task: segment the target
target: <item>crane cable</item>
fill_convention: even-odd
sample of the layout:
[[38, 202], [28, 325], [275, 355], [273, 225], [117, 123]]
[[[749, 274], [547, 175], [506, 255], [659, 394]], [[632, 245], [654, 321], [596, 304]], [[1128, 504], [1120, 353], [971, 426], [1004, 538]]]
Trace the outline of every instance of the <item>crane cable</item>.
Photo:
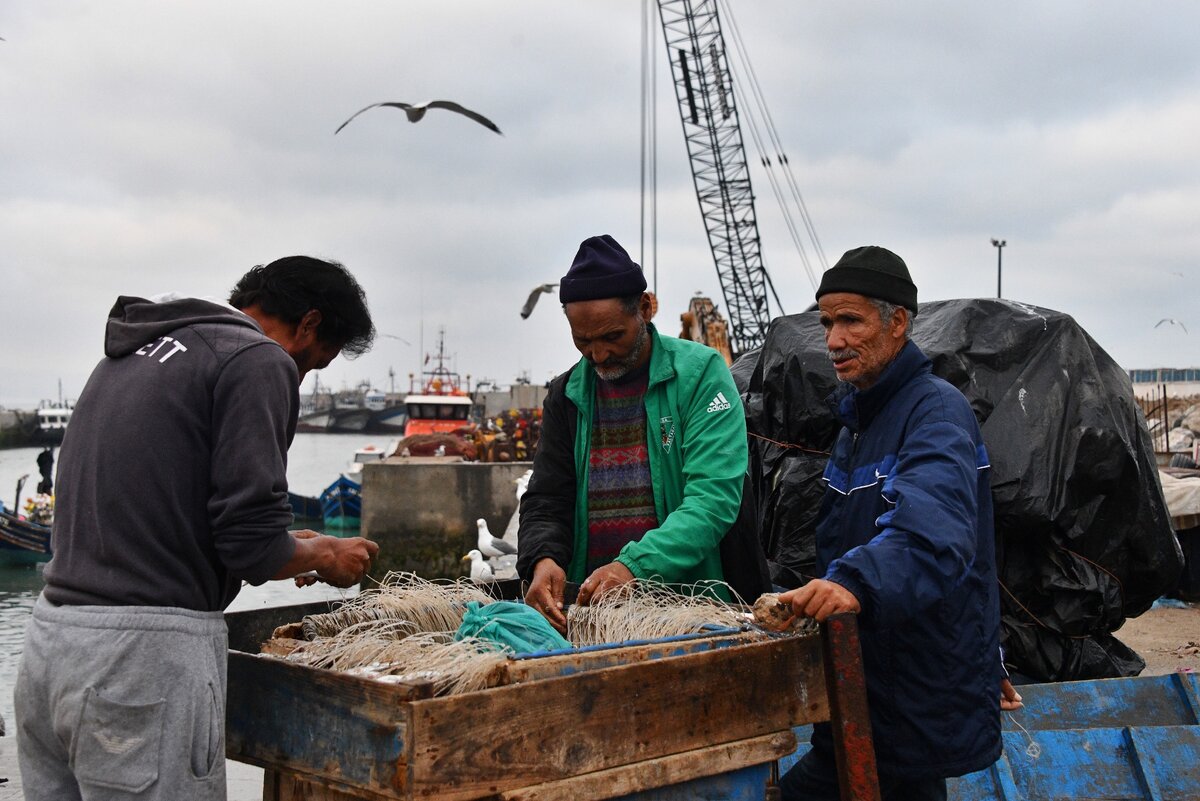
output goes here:
[[739, 59], [743, 64], [749, 78], [746, 82], [750, 87], [766, 123], [766, 129], [777, 154], [776, 160], [782, 167], [794, 200], [799, 210], [806, 229], [817, 253], [823, 269], [828, 269], [828, 263], [802, 194], [799, 188], [763, 93], [756, 74], [741, 36], [740, 27], [733, 15], [729, 0], [718, 0], [719, 5], [724, 7], [726, 17], [729, 21]]
[[[784, 159], [778, 155], [783, 151], [771, 124], [763, 124], [756, 115], [754, 104], [758, 106], [757, 114], [770, 121], [762, 93], [740, 36], [740, 30], [726, 1], [718, 3], [723, 7], [738, 57], [743, 66], [742, 83], [750, 89], [747, 99], [746, 114], [748, 121], [748, 128], [759, 152], [760, 160], [764, 167], [783, 217], [808, 277], [814, 288], [818, 285], [811, 261], [805, 248], [793, 215], [788, 208], [787, 201], [776, 174], [771, 168], [772, 163], [759, 129], [766, 129], [775, 147], [778, 163], [784, 163]], [[813, 230], [810, 224], [805, 223], [811, 238]], [[806, 219], [802, 208], [801, 217]], [[731, 74], [734, 65], [730, 62]], [[793, 190], [793, 199], [797, 194]]]
[[[716, 0], [728, 22], [738, 59], [742, 65], [740, 73], [741, 83], [748, 87], [751, 103], [746, 107], [750, 131], [790, 232], [814, 288], [817, 282], [782, 189], [778, 188], [778, 179], [772, 167], [777, 164], [784, 174], [790, 194], [813, 247], [822, 270], [828, 269], [828, 263], [815, 228], [785, 152], [742, 38], [739, 25], [733, 15], [729, 0]], [[759, 133], [760, 124], [766, 132], [775, 152], [774, 165]], [[754, 109], [755, 104], [763, 121], [761, 125]]]
[[[642, 43], [641, 65], [642, 73], [641, 96], [641, 161], [641, 213], [642, 259], [645, 266], [646, 212], [646, 193], [650, 193], [651, 246], [654, 256], [654, 288], [657, 293], [657, 147], [656, 48], [649, 30], [659, 28], [661, 10], [659, 0], [643, 0], [641, 25]], [[762, 276], [780, 314], [786, 314], [770, 274], [763, 266]], [[794, 223], [785, 213], [785, 220], [791, 228], [791, 235], [802, 255], [811, 280], [815, 282]], [[786, 206], [774, 175], [768, 172], [777, 201], [782, 209]], [[759, 152], [765, 151], [759, 141]], [[733, 77], [730, 71], [731, 90]]]
[[640, 259], [644, 271], [647, 263], [646, 257], [647, 219], [646, 201], [648, 193], [650, 198], [649, 225], [650, 244], [653, 264], [651, 290], [657, 297], [657, 130], [655, 69], [656, 65], [654, 38], [650, 31], [655, 24], [657, 9], [656, 0], [643, 0], [641, 26], [641, 72], [641, 162]]

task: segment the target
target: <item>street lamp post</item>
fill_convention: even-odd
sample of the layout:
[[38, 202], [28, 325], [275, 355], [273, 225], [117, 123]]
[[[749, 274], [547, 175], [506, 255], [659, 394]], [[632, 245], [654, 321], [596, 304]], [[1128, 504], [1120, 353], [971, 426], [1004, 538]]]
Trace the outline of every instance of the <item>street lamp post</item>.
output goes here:
[[997, 263], [997, 299], [1001, 298], [1002, 254], [1002, 250], [1006, 245], [1006, 240], [999, 240], [992, 237], [991, 242], [997, 249], [998, 260]]

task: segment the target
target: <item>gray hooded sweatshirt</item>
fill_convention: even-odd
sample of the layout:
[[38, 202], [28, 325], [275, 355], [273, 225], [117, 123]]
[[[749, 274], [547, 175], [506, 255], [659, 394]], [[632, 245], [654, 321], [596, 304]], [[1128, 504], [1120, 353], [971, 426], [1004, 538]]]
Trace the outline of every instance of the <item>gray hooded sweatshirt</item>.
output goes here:
[[227, 306], [192, 298], [159, 303], [122, 295], [110, 312], [105, 339], [105, 357], [94, 370], [76, 405], [60, 451], [51, 560], [45, 570], [45, 597], [55, 604], [163, 606], [205, 611], [222, 610], [234, 599], [243, 580], [257, 585], [273, 577], [293, 555], [295, 545], [286, 528], [293, 521], [287, 497], [286, 457], [295, 429], [299, 405], [297, 367], [282, 347], [266, 336], [253, 319]]

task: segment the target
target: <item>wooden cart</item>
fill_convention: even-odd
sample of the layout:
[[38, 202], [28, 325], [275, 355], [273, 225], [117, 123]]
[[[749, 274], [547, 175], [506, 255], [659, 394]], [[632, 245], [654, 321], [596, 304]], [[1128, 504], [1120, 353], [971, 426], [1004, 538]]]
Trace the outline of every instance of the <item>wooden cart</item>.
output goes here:
[[856, 629], [852, 615], [829, 621], [820, 637], [759, 639], [744, 633], [723, 633], [576, 651], [554, 656], [512, 660], [501, 687], [435, 699], [430, 683], [389, 684], [295, 664], [256, 654], [275, 626], [326, 608], [318, 604], [230, 614], [229, 688], [227, 710], [227, 755], [265, 769], [264, 801], [341, 801], [349, 799], [500, 799], [532, 801], [636, 798], [765, 798], [774, 761], [796, 750], [795, 725], [832, 719], [845, 799], [879, 798]]

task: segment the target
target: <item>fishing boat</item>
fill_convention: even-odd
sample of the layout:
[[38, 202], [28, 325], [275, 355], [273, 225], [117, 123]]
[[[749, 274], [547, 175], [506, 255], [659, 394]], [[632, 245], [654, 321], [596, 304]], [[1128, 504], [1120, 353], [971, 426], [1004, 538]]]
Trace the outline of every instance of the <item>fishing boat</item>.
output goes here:
[[341, 474], [337, 479], [333, 482], [321, 493], [320, 502], [325, 526], [358, 526], [362, 513], [361, 484]]
[[355, 389], [347, 389], [334, 393], [317, 386], [313, 393], [302, 397], [300, 413], [296, 431], [304, 433], [376, 433], [401, 435], [408, 417], [406, 408], [396, 395], [392, 395], [371, 387], [370, 382], [359, 382]]
[[423, 373], [421, 389], [406, 396], [404, 401], [408, 416], [404, 431], [404, 437], [433, 434], [468, 433], [478, 427], [471, 421], [471, 413], [474, 403], [468, 392], [463, 389], [459, 375], [447, 368], [444, 347], [444, 328], [439, 333], [438, 347], [435, 366]]
[[0, 563], [15, 564], [31, 564], [48, 561], [51, 556], [51, 527], [34, 523], [0, 508]]
[[[47, 561], [51, 558], [51, 527], [53, 520], [53, 500], [51, 495], [39, 494], [28, 502], [26, 518], [6, 509], [0, 501], [0, 563], [15, 564], [30, 564]], [[22, 475], [17, 481], [15, 494], [14, 507], [19, 506], [21, 494], [29, 475]]]
[[289, 504], [292, 510], [295, 523], [322, 521], [323, 517], [323, 512], [320, 499], [289, 491], [288, 496]]
[[36, 413], [36, 421], [35, 438], [39, 444], [56, 446], [61, 444], [67, 428], [74, 406], [74, 402], [61, 400], [55, 401], [44, 400], [40, 403]]

